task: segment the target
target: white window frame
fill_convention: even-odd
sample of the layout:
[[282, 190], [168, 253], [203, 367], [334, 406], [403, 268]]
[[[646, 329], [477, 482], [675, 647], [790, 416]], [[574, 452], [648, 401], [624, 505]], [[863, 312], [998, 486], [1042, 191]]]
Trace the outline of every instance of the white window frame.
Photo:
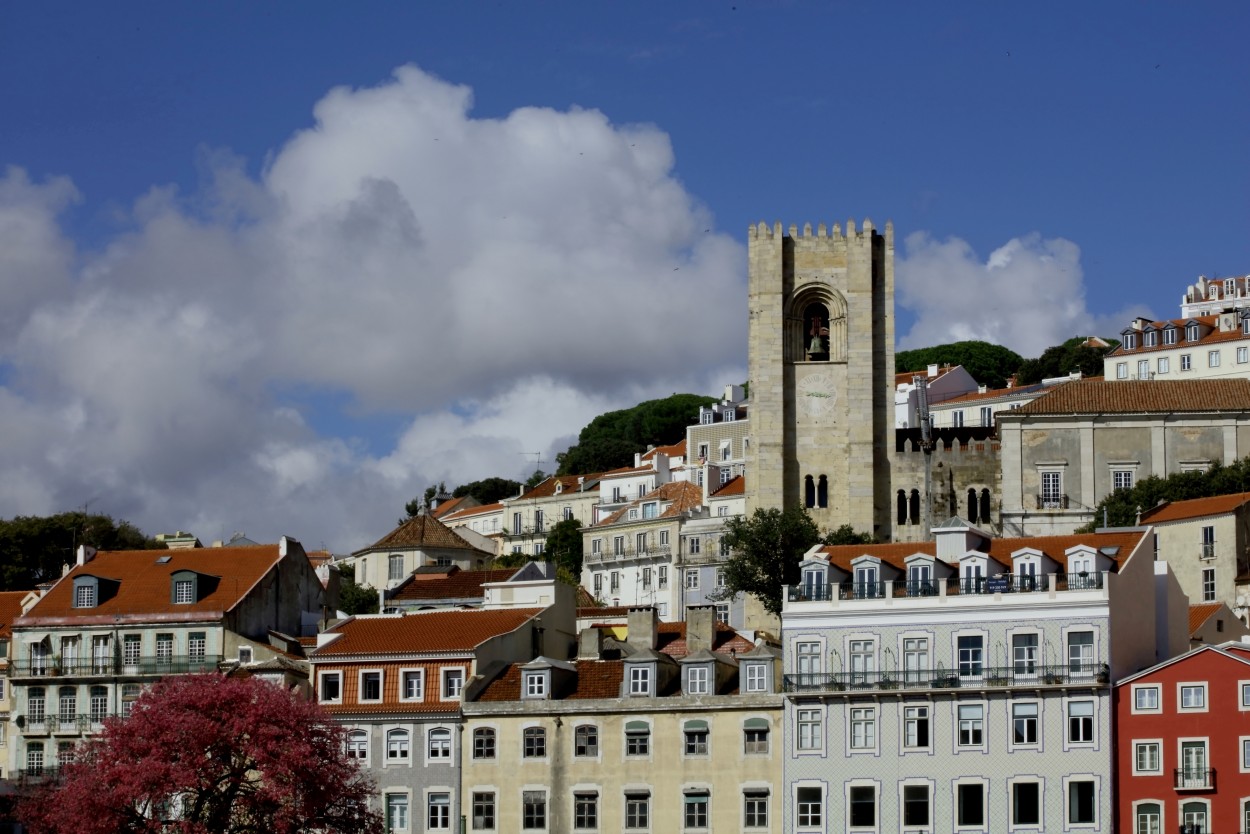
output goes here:
[[1217, 350], [1210, 350], [1208, 353], [1208, 368], [1216, 368], [1220, 367], [1221, 361], [1221, 351]]
[[1242, 679], [1237, 682], [1238, 690], [1238, 707], [1240, 711], [1250, 711], [1250, 680]]
[[795, 755], [823, 755], [825, 744], [824, 719], [825, 710], [821, 706], [804, 707], [795, 709]]
[[849, 707], [847, 713], [847, 754], [851, 755], [868, 753], [875, 754], [879, 751], [878, 742], [880, 734], [878, 730], [878, 711], [875, 706], [855, 705]]
[[629, 695], [634, 696], [650, 696], [652, 689], [652, 668], [648, 665], [630, 665], [629, 670]]
[[[954, 748], [956, 753], [976, 751], [984, 752], [987, 748], [987, 704], [984, 700], [976, 701], [961, 701], [957, 700], [952, 702], [955, 724]], [[966, 743], [962, 741], [964, 719], [961, 713], [963, 708], [975, 708], [980, 710], [979, 718], [968, 717], [967, 721], [979, 721], [979, 729], [980, 737], [979, 741]]]
[[[1132, 714], [1158, 714], [1162, 712], [1161, 686], [1157, 683], [1131, 684], [1131, 695], [1130, 710]], [[1139, 707], [1140, 697], [1150, 690], [1154, 690], [1154, 706]]]
[[[1008, 750], [1023, 749], [1031, 750], [1040, 748], [1042, 744], [1042, 702], [1034, 699], [1011, 700], [1008, 705], [1008, 719], [1010, 723]], [[1016, 732], [1017, 707], [1021, 708], [1020, 720], [1027, 720], [1028, 716], [1023, 713], [1029, 708], [1033, 709], [1032, 720], [1032, 726], [1033, 736], [1032, 740], [1016, 741]]]
[[745, 669], [745, 691], [749, 693], [754, 692], [762, 693], [767, 692], [767, 670], [764, 663], [749, 663], [744, 665]]
[[1180, 357], [1180, 371], [1185, 372], [1192, 370], [1192, 354], [1182, 354]]
[[[1092, 697], [1065, 697], [1063, 706], [1064, 712], [1063, 749], [1066, 751], [1072, 749], [1085, 749], [1095, 747], [1099, 742], [1099, 707], [1098, 698]], [[1088, 717], [1090, 722], [1090, 738], [1074, 740], [1072, 736], [1072, 707], [1077, 704], [1090, 704], [1091, 713]]]
[[[357, 703], [381, 703], [384, 697], [385, 685], [385, 674], [383, 669], [377, 668], [370, 668], [358, 670], [358, 678]], [[377, 675], [378, 685], [378, 698], [365, 698], [365, 681], [366, 675]]]
[[[906, 752], [922, 751], [929, 752], [933, 749], [932, 728], [932, 704], [902, 703], [900, 713], [902, 724], [902, 730], [900, 734], [900, 741], [901, 749]], [[913, 723], [916, 727], [916, 743], [911, 743], [910, 739], [913, 734], [910, 728]], [[924, 740], [921, 744], [919, 729], [922, 721], [925, 727]]]
[[527, 671], [523, 673], [523, 686], [522, 697], [532, 699], [545, 699], [547, 696], [547, 673], [544, 671]]
[[[343, 675], [342, 671], [319, 671], [318, 676], [318, 698], [320, 703], [339, 704], [343, 703]], [[325, 682], [329, 679], [334, 679], [338, 687], [338, 698], [324, 698], [325, 686]]]
[[1168, 374], [1170, 373], [1170, 357], [1159, 357], [1157, 364], [1157, 373], [1161, 375]]
[[[1064, 775], [1061, 780], [1062, 786], [1062, 791], [1064, 830], [1100, 830], [1101, 821], [1100, 816], [1101, 779], [1097, 775], [1090, 773]], [[1093, 783], [1093, 810], [1094, 820], [1086, 822], [1077, 822], [1072, 820], [1074, 810], [1071, 801], [1072, 785], [1076, 783]]]
[[388, 727], [383, 729], [382, 737], [383, 745], [383, 767], [394, 765], [409, 765], [412, 758], [411, 752], [412, 748], [413, 734], [410, 728], [404, 727]]
[[[465, 679], [465, 671], [463, 667], [440, 667], [440, 701], [458, 701], [463, 690]], [[448, 685], [454, 680], [458, 681], [453, 694], [448, 694], [452, 687]]]
[[710, 693], [709, 673], [710, 671], [705, 665], [692, 665], [688, 670], [687, 678], [688, 690], [687, 694], [694, 695], [705, 695]]
[[[425, 688], [425, 670], [420, 668], [400, 668], [399, 673], [399, 681], [400, 687], [399, 700], [403, 702], [418, 702], [424, 700]], [[409, 696], [407, 692], [409, 679], [411, 675], [415, 675], [417, 691], [415, 695]]]
[[[1204, 713], [1209, 711], [1208, 685], [1206, 681], [1184, 681], [1176, 683], [1176, 712], [1181, 713]], [[1185, 700], [1186, 696], [1196, 693], [1200, 696], [1201, 703], [1197, 705], [1186, 705]]]
[[[1163, 771], [1163, 739], [1159, 738], [1135, 739], [1131, 740], [1132, 750], [1132, 775], [1161, 775]], [[1154, 762], [1156, 767], [1152, 769], [1141, 767], [1141, 749], [1154, 747]]]
[[[1020, 830], [1037, 831], [1046, 831], [1046, 801], [1045, 782], [1044, 778], [1031, 777], [1027, 778], [1013, 778], [1008, 778], [1007, 795], [1008, 831]], [[1015, 786], [1026, 784], [1032, 784], [1037, 786], [1038, 800], [1038, 818], [1036, 822], [1020, 823], [1015, 823]]]

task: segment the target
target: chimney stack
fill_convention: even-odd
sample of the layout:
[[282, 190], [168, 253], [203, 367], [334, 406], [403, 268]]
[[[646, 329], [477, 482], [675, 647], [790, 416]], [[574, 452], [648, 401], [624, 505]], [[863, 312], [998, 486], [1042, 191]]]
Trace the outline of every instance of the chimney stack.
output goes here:
[[657, 645], [657, 620], [655, 608], [651, 606], [630, 607], [627, 616], [627, 643], [630, 647], [654, 650]]
[[688, 655], [704, 650], [712, 650], [714, 642], [715, 626], [715, 605], [710, 605], [689, 606], [686, 610], [686, 649]]

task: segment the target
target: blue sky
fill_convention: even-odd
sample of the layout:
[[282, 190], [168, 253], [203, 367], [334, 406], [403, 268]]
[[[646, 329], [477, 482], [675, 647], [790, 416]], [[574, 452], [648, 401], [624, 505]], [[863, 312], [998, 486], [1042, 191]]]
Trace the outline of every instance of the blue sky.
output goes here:
[[1250, 272], [1247, 70], [1243, 43], [1250, 12], [1243, 3], [868, 4], [864, 3], [459, 3], [455, 4], [17, 4], [0, 17], [0, 165], [0, 283], [9, 301], [0, 317], [0, 416], [11, 442], [0, 453], [0, 516], [57, 511], [89, 500], [152, 531], [190, 528], [206, 540], [244, 529], [254, 539], [289, 533], [312, 545], [352, 550], [384, 534], [407, 499], [433, 481], [522, 475], [539, 449], [548, 463], [594, 413], [683, 389], [710, 392], [745, 375], [745, 227], [758, 221], [896, 224], [900, 348], [982, 337], [1030, 355], [1072, 334], [1114, 334], [1136, 313], [1175, 317], [1182, 290], [1198, 276]]

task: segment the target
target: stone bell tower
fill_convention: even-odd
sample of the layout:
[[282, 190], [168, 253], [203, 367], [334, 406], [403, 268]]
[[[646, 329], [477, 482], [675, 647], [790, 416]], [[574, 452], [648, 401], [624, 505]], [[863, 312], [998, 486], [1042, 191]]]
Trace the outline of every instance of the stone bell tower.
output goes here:
[[887, 222], [883, 236], [865, 219], [861, 231], [849, 220], [844, 234], [836, 223], [829, 232], [822, 223], [814, 234], [809, 223], [800, 235], [794, 224], [784, 236], [780, 222], [771, 229], [762, 222], [748, 231], [750, 431], [747, 508], [807, 506], [822, 532], [848, 523], [857, 531], [888, 537], [891, 529], [890, 460], [893, 440], [894, 322], [893, 227]]

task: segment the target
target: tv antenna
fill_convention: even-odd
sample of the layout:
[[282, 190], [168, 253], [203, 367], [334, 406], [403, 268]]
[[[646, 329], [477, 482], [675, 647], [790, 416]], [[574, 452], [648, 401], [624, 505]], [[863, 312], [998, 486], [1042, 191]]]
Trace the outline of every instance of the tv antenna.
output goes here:
[[541, 456], [542, 452], [523, 452], [521, 453], [517, 453], [523, 456], [535, 456], [535, 472], [541, 471]]

